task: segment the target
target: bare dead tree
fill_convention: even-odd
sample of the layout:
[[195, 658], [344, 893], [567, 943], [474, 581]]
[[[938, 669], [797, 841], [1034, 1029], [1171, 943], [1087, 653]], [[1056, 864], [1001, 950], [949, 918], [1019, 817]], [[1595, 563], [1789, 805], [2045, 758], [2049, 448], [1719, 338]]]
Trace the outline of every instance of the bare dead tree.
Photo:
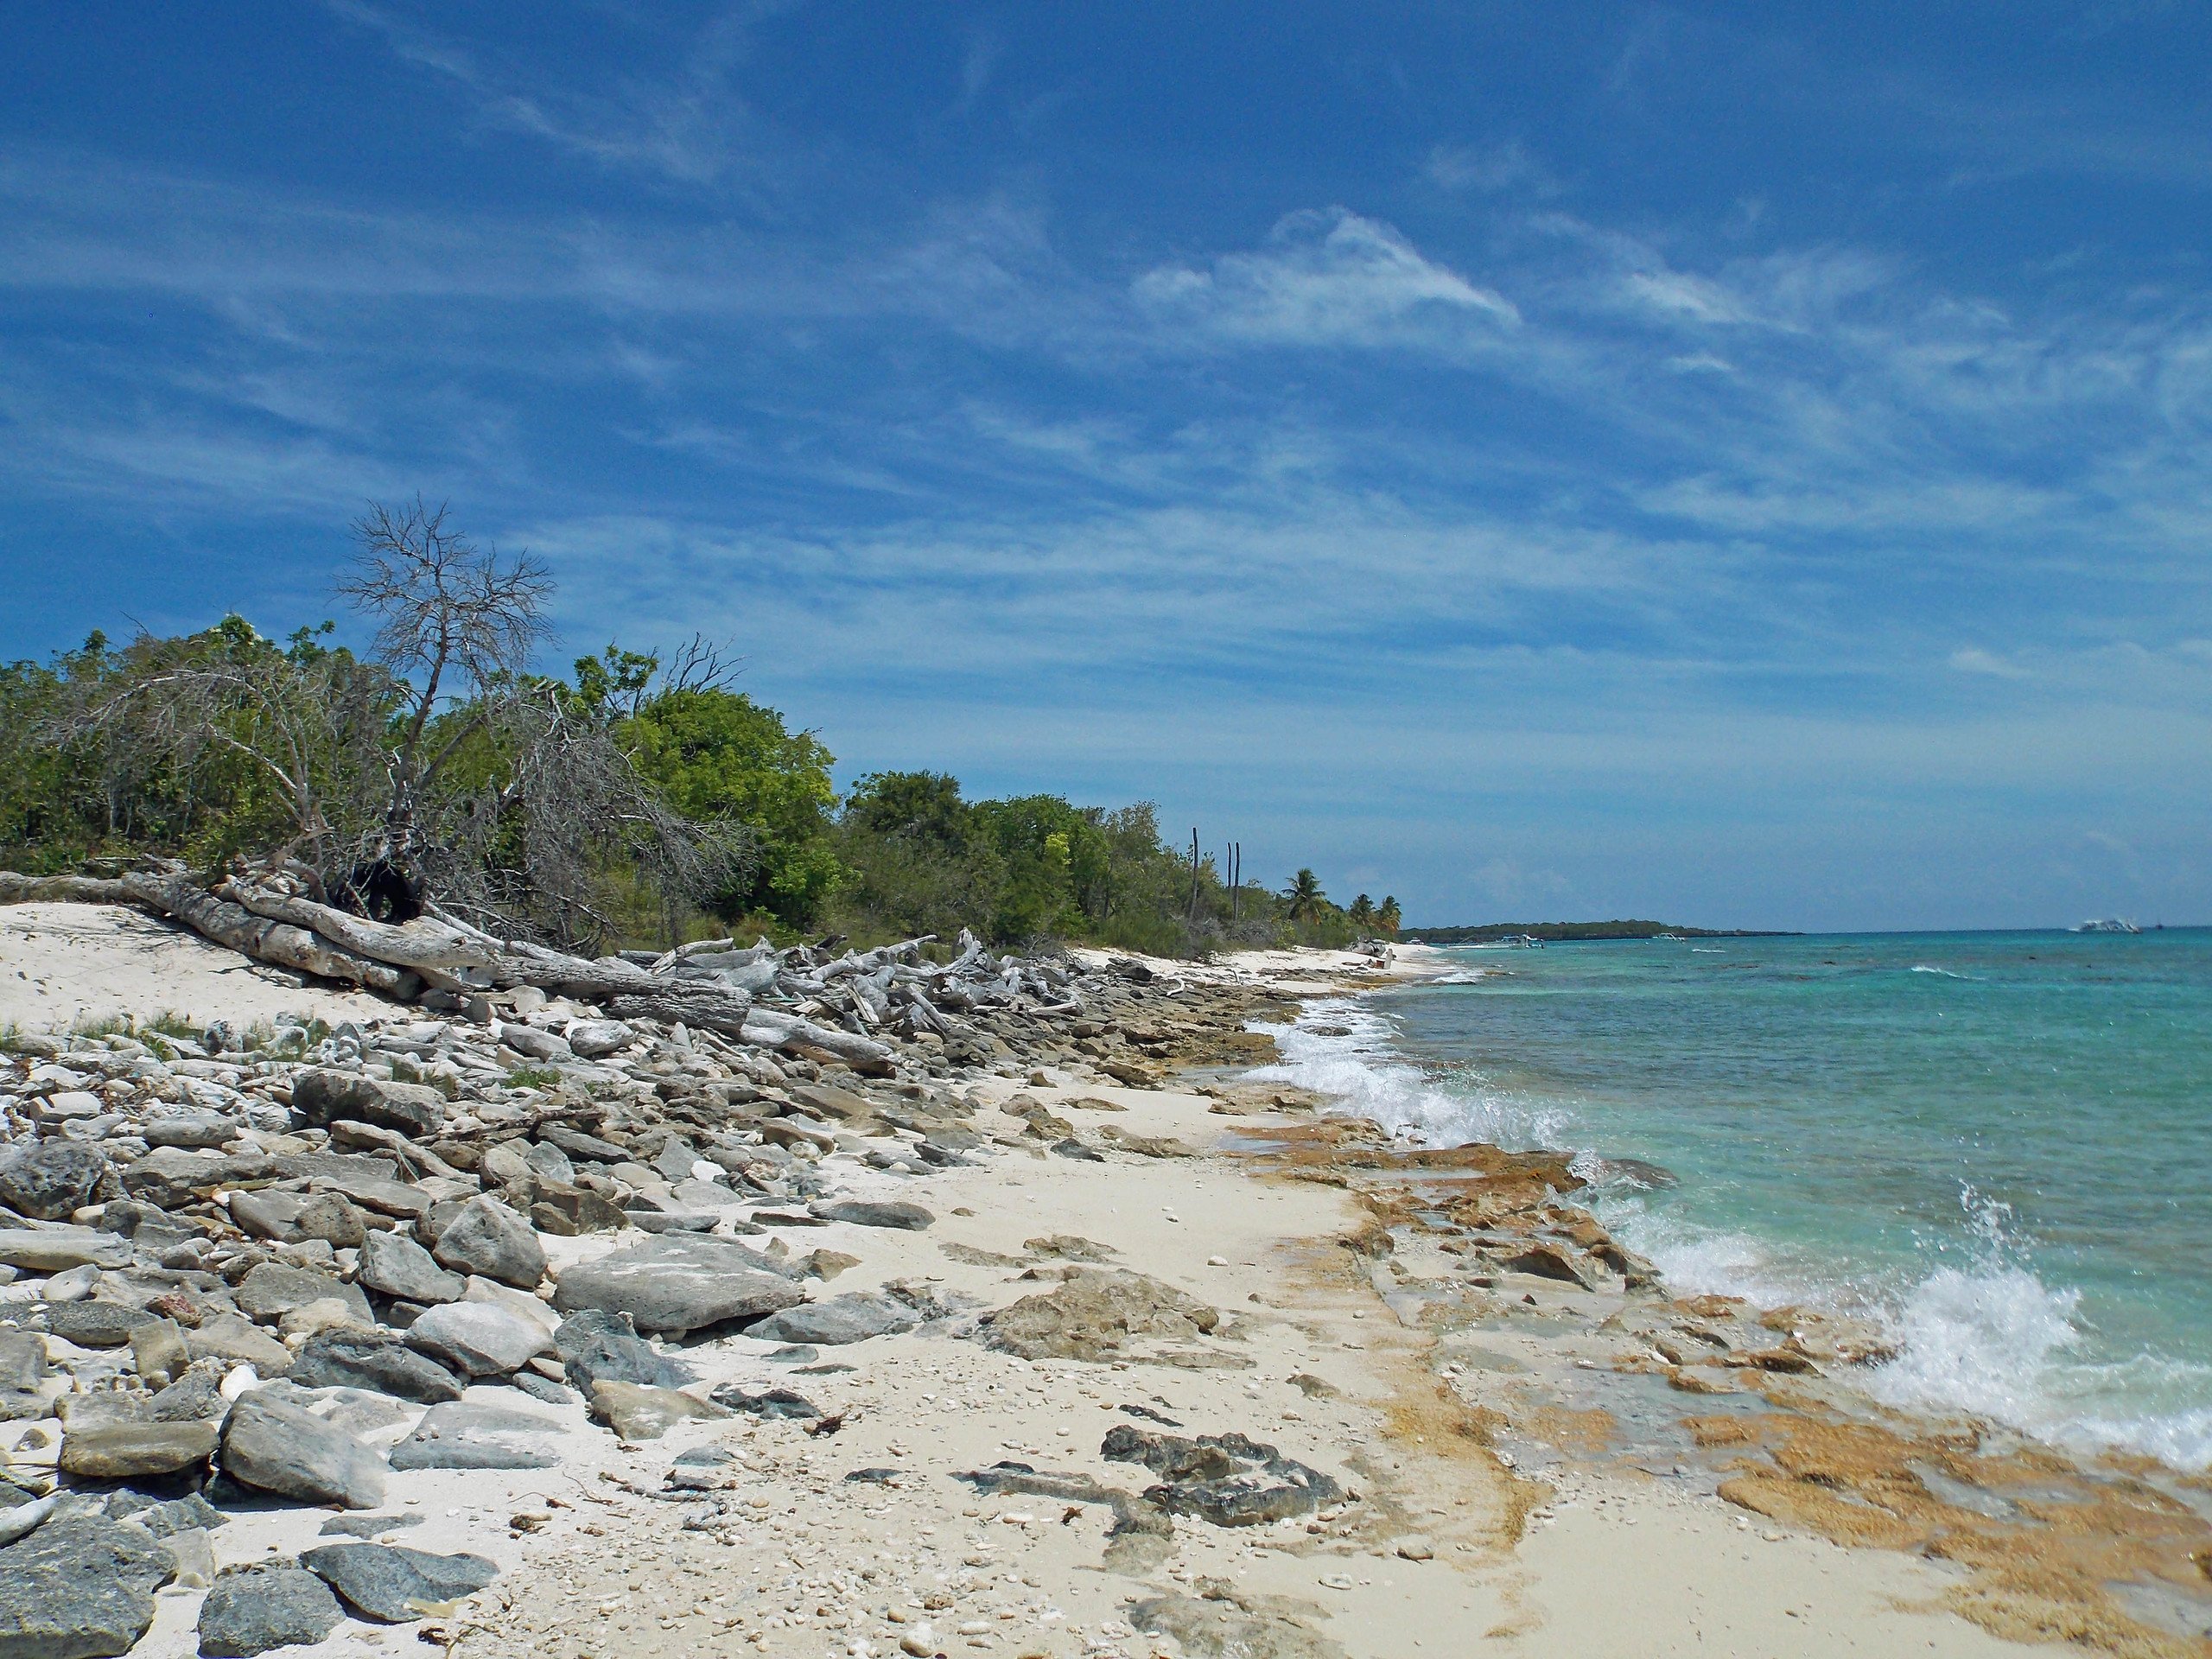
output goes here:
[[389, 749], [390, 798], [386, 810], [386, 842], [375, 858], [404, 880], [410, 876], [421, 854], [422, 804], [448, 764], [497, 718], [498, 693], [522, 680], [533, 650], [548, 634], [543, 610], [553, 588], [545, 568], [525, 553], [504, 562], [447, 526], [447, 507], [429, 508], [420, 497], [403, 509], [373, 504], [353, 528], [359, 549], [354, 569], [337, 588], [356, 609], [377, 621], [376, 657], [404, 687], [410, 705]]
[[[202, 636], [137, 642], [131, 660], [89, 694], [60, 739], [96, 741], [111, 771], [139, 775], [164, 766], [194, 778], [226, 756], [275, 804], [254, 817], [269, 829], [243, 868], [246, 879], [293, 876], [316, 901], [384, 923], [440, 911], [511, 939], [594, 944], [613, 930], [605, 895], [642, 884], [659, 903], [693, 901], [741, 882], [756, 850], [754, 832], [734, 821], [696, 821], [674, 810], [642, 779], [617, 738], [624, 710], [529, 671], [531, 652], [546, 639], [550, 575], [527, 555], [505, 559], [476, 547], [420, 499], [401, 508], [372, 505], [355, 527], [359, 553], [339, 590], [378, 626], [372, 658], [320, 648], [303, 634], [288, 652], [234, 618]], [[680, 682], [694, 688], [719, 683], [733, 669], [718, 650], [696, 639], [674, 664]], [[640, 688], [658, 665], [635, 658]]]
[[695, 633], [691, 640], [671, 653], [660, 668], [659, 694], [728, 690], [742, 674], [742, 659], [728, 656], [724, 646], [708, 641], [703, 634]]

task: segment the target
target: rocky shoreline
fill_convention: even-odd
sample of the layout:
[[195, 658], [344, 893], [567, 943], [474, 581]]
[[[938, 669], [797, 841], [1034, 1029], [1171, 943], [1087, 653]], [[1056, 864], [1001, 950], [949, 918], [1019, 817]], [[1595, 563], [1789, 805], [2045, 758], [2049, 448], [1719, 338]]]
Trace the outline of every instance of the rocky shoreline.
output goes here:
[[[489, 1559], [362, 1541], [302, 1551], [288, 1564], [215, 1567], [226, 1508], [279, 1503], [374, 1511], [416, 1471], [556, 1468], [564, 1430], [531, 1406], [578, 1407], [625, 1444], [655, 1438], [674, 1422], [729, 1417], [677, 1352], [686, 1338], [739, 1332], [794, 1354], [941, 1322], [950, 1310], [915, 1286], [833, 1294], [825, 1286], [857, 1257], [785, 1240], [928, 1229], [932, 1211], [882, 1190], [971, 1161], [999, 1132], [1072, 1159], [1105, 1157], [1044, 1109], [977, 1128], [976, 1080], [1005, 1074], [1151, 1084], [1166, 1065], [1250, 1056], [1250, 995], [1173, 982], [1127, 961], [1044, 964], [1058, 987], [1082, 986], [1060, 1006], [974, 1007], [956, 1036], [919, 1027], [865, 1076], [828, 1052], [779, 1053], [677, 1022], [620, 1019], [525, 986], [473, 997], [441, 1018], [397, 1008], [385, 1020], [11, 1035], [0, 1078], [0, 1407], [8, 1463], [0, 1472], [0, 1650], [57, 1655], [124, 1652], [153, 1624], [156, 1590], [207, 1588], [197, 1626], [201, 1652], [240, 1653], [322, 1638], [342, 1615], [386, 1621], [473, 1595], [498, 1573]], [[1135, 1154], [1162, 1154], [1108, 1125], [1103, 1143]]]
[[1, 1079], [0, 1256], [0, 1654], [451, 1651], [583, 1658], [702, 1653], [1111, 1659], [1414, 1653], [1428, 1644], [1660, 1652], [1679, 1637], [1710, 1652], [1900, 1650], [1986, 1656], [2054, 1638], [2123, 1654], [2185, 1653], [2202, 1516], [2164, 1471], [2083, 1468], [1971, 1426], [1916, 1424], [1875, 1411], [1853, 1383], [1879, 1343], [1850, 1323], [1707, 1298], [1676, 1300], [1574, 1199], [1583, 1181], [1561, 1154], [1409, 1147], [1300, 1091], [1242, 1080], [1303, 999], [1375, 983], [1372, 962], [1284, 954], [1192, 969], [1084, 954], [1054, 963], [1054, 1000], [964, 1012], [963, 1048], [916, 1030], [870, 1070], [515, 988], [453, 1010], [17, 1037]]

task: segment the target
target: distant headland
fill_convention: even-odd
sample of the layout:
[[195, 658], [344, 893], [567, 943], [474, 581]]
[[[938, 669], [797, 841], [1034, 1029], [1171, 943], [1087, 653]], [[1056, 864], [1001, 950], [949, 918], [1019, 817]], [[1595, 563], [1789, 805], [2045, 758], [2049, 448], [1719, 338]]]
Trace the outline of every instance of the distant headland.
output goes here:
[[1673, 938], [1688, 938], [1789, 937], [1783, 931], [1711, 930], [1637, 918], [1583, 922], [1526, 923], [1516, 922], [1402, 929], [1401, 938], [1436, 945], [1459, 944], [1524, 938], [1545, 942], [1630, 940]]

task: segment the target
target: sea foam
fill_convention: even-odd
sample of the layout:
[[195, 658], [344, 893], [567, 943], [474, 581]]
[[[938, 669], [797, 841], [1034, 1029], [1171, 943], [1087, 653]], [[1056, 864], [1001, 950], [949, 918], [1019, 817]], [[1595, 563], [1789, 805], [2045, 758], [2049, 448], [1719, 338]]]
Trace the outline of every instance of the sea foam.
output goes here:
[[[1854, 1314], [1877, 1323], [1897, 1355], [1865, 1375], [1862, 1383], [1877, 1400], [1902, 1408], [1980, 1416], [2052, 1443], [2086, 1450], [2123, 1447], [2189, 1470], [2212, 1466], [2212, 1408], [2194, 1403], [2212, 1395], [2212, 1369], [2145, 1354], [2119, 1363], [2084, 1359], [2079, 1292], [2046, 1283], [2021, 1262], [2010, 1209], [1962, 1186], [1967, 1260], [1937, 1266], [1916, 1280], [1853, 1275], [1842, 1263], [1745, 1232], [1707, 1227], [1676, 1216], [1637, 1182], [1599, 1180], [1581, 1195], [1628, 1247], [1653, 1262], [1675, 1293], [1739, 1295], [1763, 1307], [1797, 1305]], [[1421, 1068], [1395, 1050], [1395, 1024], [1356, 1000], [1313, 1001], [1294, 1024], [1253, 1026], [1274, 1036], [1283, 1059], [1246, 1076], [1304, 1087], [1424, 1146], [1486, 1141], [1511, 1148], [1578, 1147], [1578, 1128], [1569, 1109], [1516, 1098], [1464, 1070]], [[1599, 1149], [1578, 1150], [1576, 1173], [1601, 1178], [1607, 1165]], [[1914, 970], [1970, 979], [1936, 967]]]
[[1299, 1020], [1288, 1025], [1255, 1023], [1250, 1028], [1274, 1037], [1282, 1061], [1246, 1074], [1253, 1081], [1287, 1083], [1324, 1095], [1392, 1132], [1427, 1145], [1450, 1146], [1480, 1141], [1519, 1149], [1557, 1144], [1567, 1126], [1560, 1113], [1531, 1109], [1472, 1078], [1433, 1076], [1390, 1050], [1394, 1029], [1389, 1021], [1360, 1003], [1345, 998], [1311, 1002]]

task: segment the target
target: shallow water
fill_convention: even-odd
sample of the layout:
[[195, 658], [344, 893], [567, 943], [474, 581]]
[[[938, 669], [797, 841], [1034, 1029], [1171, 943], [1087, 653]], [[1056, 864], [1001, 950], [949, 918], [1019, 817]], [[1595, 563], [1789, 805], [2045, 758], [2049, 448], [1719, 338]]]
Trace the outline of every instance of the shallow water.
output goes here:
[[1971, 1409], [2062, 1442], [2125, 1446], [2192, 1469], [2212, 1464], [2212, 930], [2177, 930], [2133, 937], [2034, 933], [1862, 936], [1557, 945], [1540, 950], [1455, 950], [1452, 979], [1313, 1007], [1283, 1040], [1287, 1064], [1265, 1072], [1344, 1096], [1377, 1121], [1438, 1141], [1571, 1147], [1599, 1159], [1648, 1160], [1677, 1178], [1671, 1188], [1617, 1177], [1600, 1185], [1599, 1211], [1682, 1291], [1715, 1290], [1868, 1312], [1887, 1323], [1904, 1351], [1873, 1376], [1875, 1391], [1898, 1405]]

